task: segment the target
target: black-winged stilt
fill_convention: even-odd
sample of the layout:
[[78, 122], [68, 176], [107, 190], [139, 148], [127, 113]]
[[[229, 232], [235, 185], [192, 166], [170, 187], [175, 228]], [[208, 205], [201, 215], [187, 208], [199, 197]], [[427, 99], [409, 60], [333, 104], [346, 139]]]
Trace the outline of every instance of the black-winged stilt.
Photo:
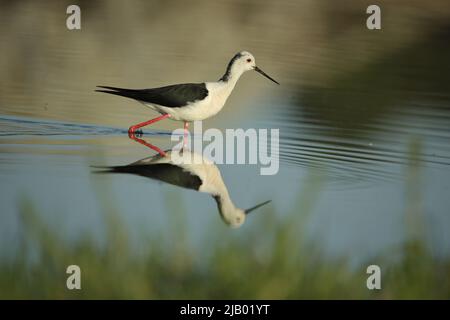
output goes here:
[[[142, 159], [129, 165], [108, 167], [106, 172], [115, 173], [126, 173], [138, 175], [165, 182], [174, 185], [210, 194], [217, 202], [218, 210], [223, 221], [228, 225], [235, 228], [241, 226], [245, 221], [247, 214], [271, 201], [266, 201], [248, 209], [244, 210], [236, 207], [231, 199], [218, 167], [210, 160], [197, 153], [192, 152], [184, 147], [182, 150], [171, 150], [163, 151], [147, 142], [130, 134], [130, 138], [158, 152], [156, 155]], [[189, 161], [174, 161], [174, 159], [185, 159]]]
[[133, 133], [139, 128], [156, 122], [166, 118], [179, 121], [184, 121], [184, 128], [187, 132], [189, 122], [199, 120], [203, 120], [213, 116], [221, 110], [239, 78], [245, 72], [251, 70], [255, 70], [272, 81], [278, 84], [278, 82], [269, 76], [256, 66], [255, 59], [253, 55], [245, 50], [236, 54], [231, 60], [228, 65], [225, 73], [219, 80], [214, 82], [194, 83], [179, 84], [156, 88], [146, 89], [127, 89], [108, 86], [98, 86], [97, 92], [103, 92], [134, 99], [140, 102], [161, 114], [159, 117], [134, 125], [129, 128], [129, 132]]

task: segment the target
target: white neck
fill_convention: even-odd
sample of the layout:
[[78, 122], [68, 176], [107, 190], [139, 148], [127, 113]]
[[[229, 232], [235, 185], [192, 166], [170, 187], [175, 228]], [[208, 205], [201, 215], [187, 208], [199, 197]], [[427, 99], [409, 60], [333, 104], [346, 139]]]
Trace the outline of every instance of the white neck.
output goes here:
[[222, 98], [224, 103], [226, 100], [233, 90], [236, 84], [243, 72], [242, 70], [239, 70], [235, 67], [231, 66], [231, 68], [228, 68], [226, 73], [224, 75], [218, 82]]
[[222, 217], [226, 220], [230, 220], [234, 215], [235, 210], [236, 212], [236, 208], [234, 204], [229, 196], [228, 192], [219, 196], [215, 196], [219, 211]]
[[223, 82], [228, 84], [229, 86], [234, 87], [237, 82], [242, 74], [243, 74], [244, 70], [240, 69], [236, 64], [233, 64], [228, 66], [226, 71], [225, 73], [219, 81]]

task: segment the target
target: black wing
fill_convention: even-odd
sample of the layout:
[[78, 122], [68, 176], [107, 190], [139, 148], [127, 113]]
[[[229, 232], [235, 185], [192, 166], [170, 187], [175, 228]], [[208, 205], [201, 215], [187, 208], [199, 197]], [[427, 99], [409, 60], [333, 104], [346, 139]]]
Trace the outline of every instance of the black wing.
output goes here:
[[181, 84], [149, 89], [128, 89], [105, 86], [97, 86], [106, 90], [98, 89], [94, 91], [109, 93], [134, 99], [140, 101], [172, 108], [181, 107], [185, 106], [189, 103], [204, 99], [209, 95], [205, 83], [188, 83], [186, 84]]
[[202, 180], [197, 176], [190, 173], [175, 165], [164, 163], [162, 164], [137, 165], [132, 165], [109, 167], [107, 171], [102, 171], [106, 173], [128, 173], [146, 177], [181, 187], [191, 189], [198, 190], [202, 184]]

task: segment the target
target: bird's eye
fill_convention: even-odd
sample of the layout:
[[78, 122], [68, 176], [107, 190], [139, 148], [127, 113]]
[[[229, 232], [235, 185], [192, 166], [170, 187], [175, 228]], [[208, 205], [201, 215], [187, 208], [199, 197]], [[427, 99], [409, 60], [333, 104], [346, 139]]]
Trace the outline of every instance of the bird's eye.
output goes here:
[[250, 58], [246, 60], [249, 64], [252, 60]]

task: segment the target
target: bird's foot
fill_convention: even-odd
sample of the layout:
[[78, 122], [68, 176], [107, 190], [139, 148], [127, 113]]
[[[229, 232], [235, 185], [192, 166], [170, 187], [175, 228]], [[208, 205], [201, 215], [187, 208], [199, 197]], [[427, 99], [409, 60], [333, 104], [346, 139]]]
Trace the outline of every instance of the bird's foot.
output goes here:
[[138, 131], [132, 131], [134, 132], [128, 131], [128, 137], [132, 139], [141, 138], [143, 136], [143, 132], [140, 130], [136, 130]]
[[128, 132], [129, 134], [133, 134], [138, 128], [134, 126], [130, 126], [132, 127], [129, 127]]
[[141, 136], [143, 135], [143, 131], [139, 129], [140, 127], [135, 126], [131, 126], [128, 130], [128, 134], [131, 135], [141, 135]]

